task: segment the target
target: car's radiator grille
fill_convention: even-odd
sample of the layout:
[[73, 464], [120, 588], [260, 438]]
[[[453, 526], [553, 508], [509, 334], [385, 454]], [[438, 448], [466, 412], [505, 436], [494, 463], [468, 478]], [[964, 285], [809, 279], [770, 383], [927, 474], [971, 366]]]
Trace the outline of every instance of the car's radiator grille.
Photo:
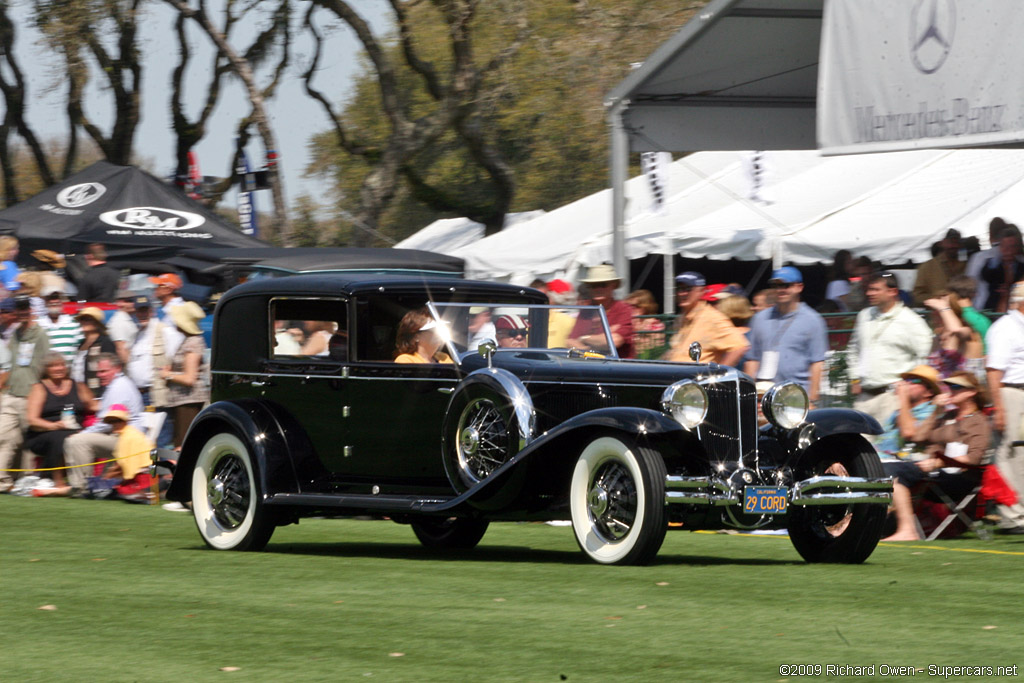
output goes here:
[[704, 384], [709, 400], [708, 414], [705, 422], [700, 429], [700, 436], [706, 446], [708, 454], [718, 460], [735, 460], [739, 457], [741, 439], [744, 459], [752, 456], [756, 448], [757, 432], [756, 389], [751, 381], [739, 380], [740, 401], [735, 400], [737, 383], [734, 379], [717, 382]]

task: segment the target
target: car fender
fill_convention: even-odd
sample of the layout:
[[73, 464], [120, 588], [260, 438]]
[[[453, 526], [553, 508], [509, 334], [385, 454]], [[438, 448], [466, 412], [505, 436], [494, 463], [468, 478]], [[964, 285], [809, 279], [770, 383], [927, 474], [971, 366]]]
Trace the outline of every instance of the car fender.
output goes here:
[[844, 408], [823, 408], [809, 411], [806, 422], [814, 425], [814, 434], [818, 438], [845, 433], [852, 433], [878, 435], [882, 433], [882, 427], [876, 419], [860, 411]]
[[[215, 433], [229, 431], [237, 435], [249, 448], [263, 498], [282, 492], [300, 492], [298, 471], [315, 467], [312, 445], [301, 426], [282, 408], [271, 402], [259, 399], [240, 399], [227, 401], [219, 401], [208, 406], [193, 420], [183, 444], [173, 480], [167, 494], [168, 499], [185, 502], [191, 499], [192, 472], [199, 454], [207, 440]], [[309, 457], [298, 461], [293, 460], [293, 456], [304, 454]], [[314, 478], [311, 474], [300, 479]]]
[[[663, 413], [650, 409], [631, 407], [614, 407], [597, 409], [576, 415], [543, 434], [539, 434], [524, 448], [495, 471], [489, 477], [444, 506], [451, 507], [480, 500], [488, 500], [488, 508], [495, 508], [494, 502], [500, 500], [503, 507], [528, 506], [528, 499], [540, 495], [561, 495], [567, 492], [568, 482], [580, 447], [599, 430], [620, 432], [641, 440], [663, 440], [683, 437], [687, 432], [678, 422]], [[544, 471], [524, 478], [511, 476], [517, 471], [527, 468], [535, 461], [541, 464]], [[498, 495], [500, 490], [507, 482], [531, 482], [527, 487], [514, 486], [507, 496]]]

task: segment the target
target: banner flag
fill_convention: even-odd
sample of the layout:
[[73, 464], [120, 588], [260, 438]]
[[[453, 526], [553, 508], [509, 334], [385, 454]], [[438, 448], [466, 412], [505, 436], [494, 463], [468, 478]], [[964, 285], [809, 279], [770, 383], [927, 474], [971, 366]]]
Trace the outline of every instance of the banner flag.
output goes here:
[[254, 183], [246, 153], [241, 150], [236, 171], [240, 179], [240, 184], [237, 201], [238, 214], [242, 233], [258, 238], [258, 221], [253, 200]]
[[651, 188], [652, 196], [652, 213], [663, 214], [666, 209], [667, 181], [666, 174], [668, 165], [672, 163], [672, 155], [668, 152], [642, 152], [641, 157], [641, 171], [647, 178]]

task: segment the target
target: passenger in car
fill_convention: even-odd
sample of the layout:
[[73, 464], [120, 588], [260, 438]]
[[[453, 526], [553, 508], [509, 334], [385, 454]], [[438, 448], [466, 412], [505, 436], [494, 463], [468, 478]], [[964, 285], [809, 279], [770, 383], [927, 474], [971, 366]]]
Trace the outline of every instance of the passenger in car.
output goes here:
[[301, 355], [312, 356], [327, 356], [329, 353], [329, 343], [332, 336], [336, 330], [337, 324], [332, 321], [306, 321], [305, 326], [308, 336], [302, 348]]
[[439, 359], [438, 354], [445, 341], [439, 332], [438, 322], [429, 313], [427, 307], [411, 310], [406, 313], [399, 324], [396, 336], [396, 346], [394, 354], [396, 363], [452, 363], [451, 359], [443, 353]]
[[526, 348], [528, 345], [528, 325], [524, 319], [519, 315], [513, 314], [507, 314], [499, 317], [495, 324], [498, 346], [504, 348]]

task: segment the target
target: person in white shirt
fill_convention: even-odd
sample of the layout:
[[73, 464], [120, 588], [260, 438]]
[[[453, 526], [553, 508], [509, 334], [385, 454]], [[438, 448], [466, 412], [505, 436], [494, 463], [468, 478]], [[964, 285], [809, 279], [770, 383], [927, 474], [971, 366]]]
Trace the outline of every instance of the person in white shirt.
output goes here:
[[881, 422], [889, 417], [898, 407], [897, 397], [889, 389], [900, 379], [902, 374], [925, 362], [931, 349], [933, 334], [926, 322], [918, 315], [901, 303], [897, 280], [893, 274], [884, 272], [871, 275], [865, 281], [865, 294], [870, 305], [858, 314], [847, 352], [849, 375], [855, 400], [855, 408], [870, 415]]
[[[994, 458], [994, 463], [1003, 478], [1020, 496], [1024, 496], [1024, 449], [1012, 447], [1012, 442], [1022, 439], [1020, 422], [1024, 416], [1024, 282], [1017, 282], [1010, 292], [1010, 311], [991, 325], [986, 337], [987, 354], [986, 369], [988, 385], [994, 407], [993, 428], [1001, 434]], [[1012, 506], [999, 505], [1000, 527], [1004, 533], [1024, 534], [1024, 504], [1020, 501]]]
[[123, 362], [127, 364], [130, 357], [130, 349], [134, 341], [138, 328], [132, 316], [134, 312], [134, 300], [137, 295], [132, 292], [123, 290], [118, 292], [116, 302], [118, 309], [112, 314], [107, 323], [107, 329], [108, 335], [114, 343], [116, 352]]

